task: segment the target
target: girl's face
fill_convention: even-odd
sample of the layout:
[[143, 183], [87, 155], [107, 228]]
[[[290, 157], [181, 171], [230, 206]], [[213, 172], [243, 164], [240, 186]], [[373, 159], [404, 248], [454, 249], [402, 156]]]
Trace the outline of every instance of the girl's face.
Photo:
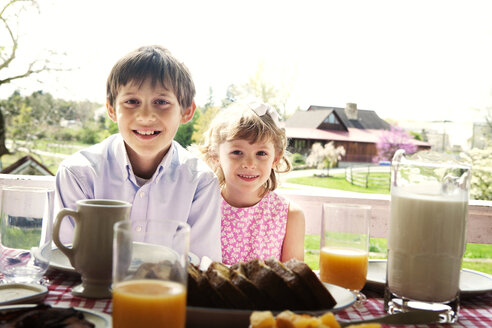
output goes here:
[[272, 141], [264, 141], [251, 144], [248, 140], [234, 140], [222, 143], [219, 147], [219, 163], [223, 171], [225, 179], [225, 188], [223, 196], [228, 203], [237, 207], [242, 207], [254, 205], [262, 198], [259, 195], [263, 190], [265, 184], [269, 179], [273, 165], [278, 161]]

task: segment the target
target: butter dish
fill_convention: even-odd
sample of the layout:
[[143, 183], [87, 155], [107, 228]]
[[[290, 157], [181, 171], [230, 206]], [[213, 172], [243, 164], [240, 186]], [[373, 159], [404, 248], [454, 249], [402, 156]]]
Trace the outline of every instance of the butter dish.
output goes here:
[[7, 284], [0, 284], [0, 305], [18, 304], [29, 303], [34, 303], [41, 302], [44, 298], [48, 292], [48, 288], [45, 286], [37, 284], [17, 283], [9, 283]]

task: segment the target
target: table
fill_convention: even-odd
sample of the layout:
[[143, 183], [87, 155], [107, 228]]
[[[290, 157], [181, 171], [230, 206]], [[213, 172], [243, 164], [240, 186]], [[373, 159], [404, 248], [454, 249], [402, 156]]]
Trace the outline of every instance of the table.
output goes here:
[[[68, 307], [78, 307], [96, 310], [110, 314], [112, 309], [111, 304], [111, 299], [102, 299], [96, 300], [83, 298], [72, 296], [71, 291], [73, 287], [80, 283], [79, 275], [52, 270], [49, 270], [45, 277], [50, 280], [48, 286], [49, 292], [44, 301], [46, 303], [53, 305]], [[488, 293], [466, 298], [462, 300], [458, 323], [452, 327], [481, 327], [485, 328], [492, 327], [492, 292]], [[385, 315], [383, 308], [384, 303], [382, 296], [377, 292], [373, 290], [363, 290], [368, 298], [368, 302], [362, 306], [352, 306], [337, 313], [336, 318], [342, 320], [357, 320], [368, 319]], [[430, 327], [448, 327], [451, 325], [433, 325]], [[421, 327], [429, 327], [427, 326], [418, 326]]]
[[110, 314], [112, 309], [111, 303], [111, 299], [91, 299], [73, 296], [71, 293], [73, 287], [81, 283], [80, 276], [77, 274], [54, 270], [49, 269], [45, 276], [49, 282], [48, 283], [48, 295], [45, 297], [44, 302], [51, 305], [66, 307], [79, 307], [99, 311]]

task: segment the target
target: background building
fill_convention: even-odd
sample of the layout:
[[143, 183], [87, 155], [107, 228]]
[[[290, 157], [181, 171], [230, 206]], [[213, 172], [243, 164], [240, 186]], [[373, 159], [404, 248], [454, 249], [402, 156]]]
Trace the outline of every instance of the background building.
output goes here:
[[[289, 141], [288, 150], [292, 153], [308, 154], [313, 144], [318, 142], [323, 145], [333, 140], [335, 147], [342, 146], [345, 148], [346, 154], [341, 161], [348, 162], [372, 162], [377, 153], [376, 145], [380, 137], [383, 132], [390, 129], [391, 125], [379, 117], [374, 110], [359, 110], [356, 104], [348, 102], [345, 108], [318, 106], [311, 106], [305, 111], [296, 111], [285, 123], [286, 134]], [[418, 150], [431, 148], [429, 143], [412, 139], [412, 142], [417, 146]]]

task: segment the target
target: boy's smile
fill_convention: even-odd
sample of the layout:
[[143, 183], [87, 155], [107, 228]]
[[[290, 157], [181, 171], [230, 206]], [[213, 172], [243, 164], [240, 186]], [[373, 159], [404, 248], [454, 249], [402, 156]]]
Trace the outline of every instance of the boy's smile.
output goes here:
[[138, 137], [136, 138], [140, 138], [143, 140], [150, 140], [156, 138], [161, 132], [162, 131], [152, 130], [147, 130], [141, 129], [139, 130], [133, 130], [134, 134]]
[[115, 100], [115, 107], [107, 105], [109, 117], [116, 122], [127, 147], [127, 152], [134, 171], [137, 176], [150, 178], [153, 173], [169, 149], [173, 139], [181, 123], [185, 123], [192, 118], [194, 111], [194, 105], [184, 111], [184, 116], [175, 94], [158, 83], [154, 87], [149, 78], [141, 84], [129, 83], [121, 87]]
[[138, 135], [143, 136], [152, 136], [156, 135], [160, 133], [160, 131], [150, 130], [134, 130], [132, 131]]

